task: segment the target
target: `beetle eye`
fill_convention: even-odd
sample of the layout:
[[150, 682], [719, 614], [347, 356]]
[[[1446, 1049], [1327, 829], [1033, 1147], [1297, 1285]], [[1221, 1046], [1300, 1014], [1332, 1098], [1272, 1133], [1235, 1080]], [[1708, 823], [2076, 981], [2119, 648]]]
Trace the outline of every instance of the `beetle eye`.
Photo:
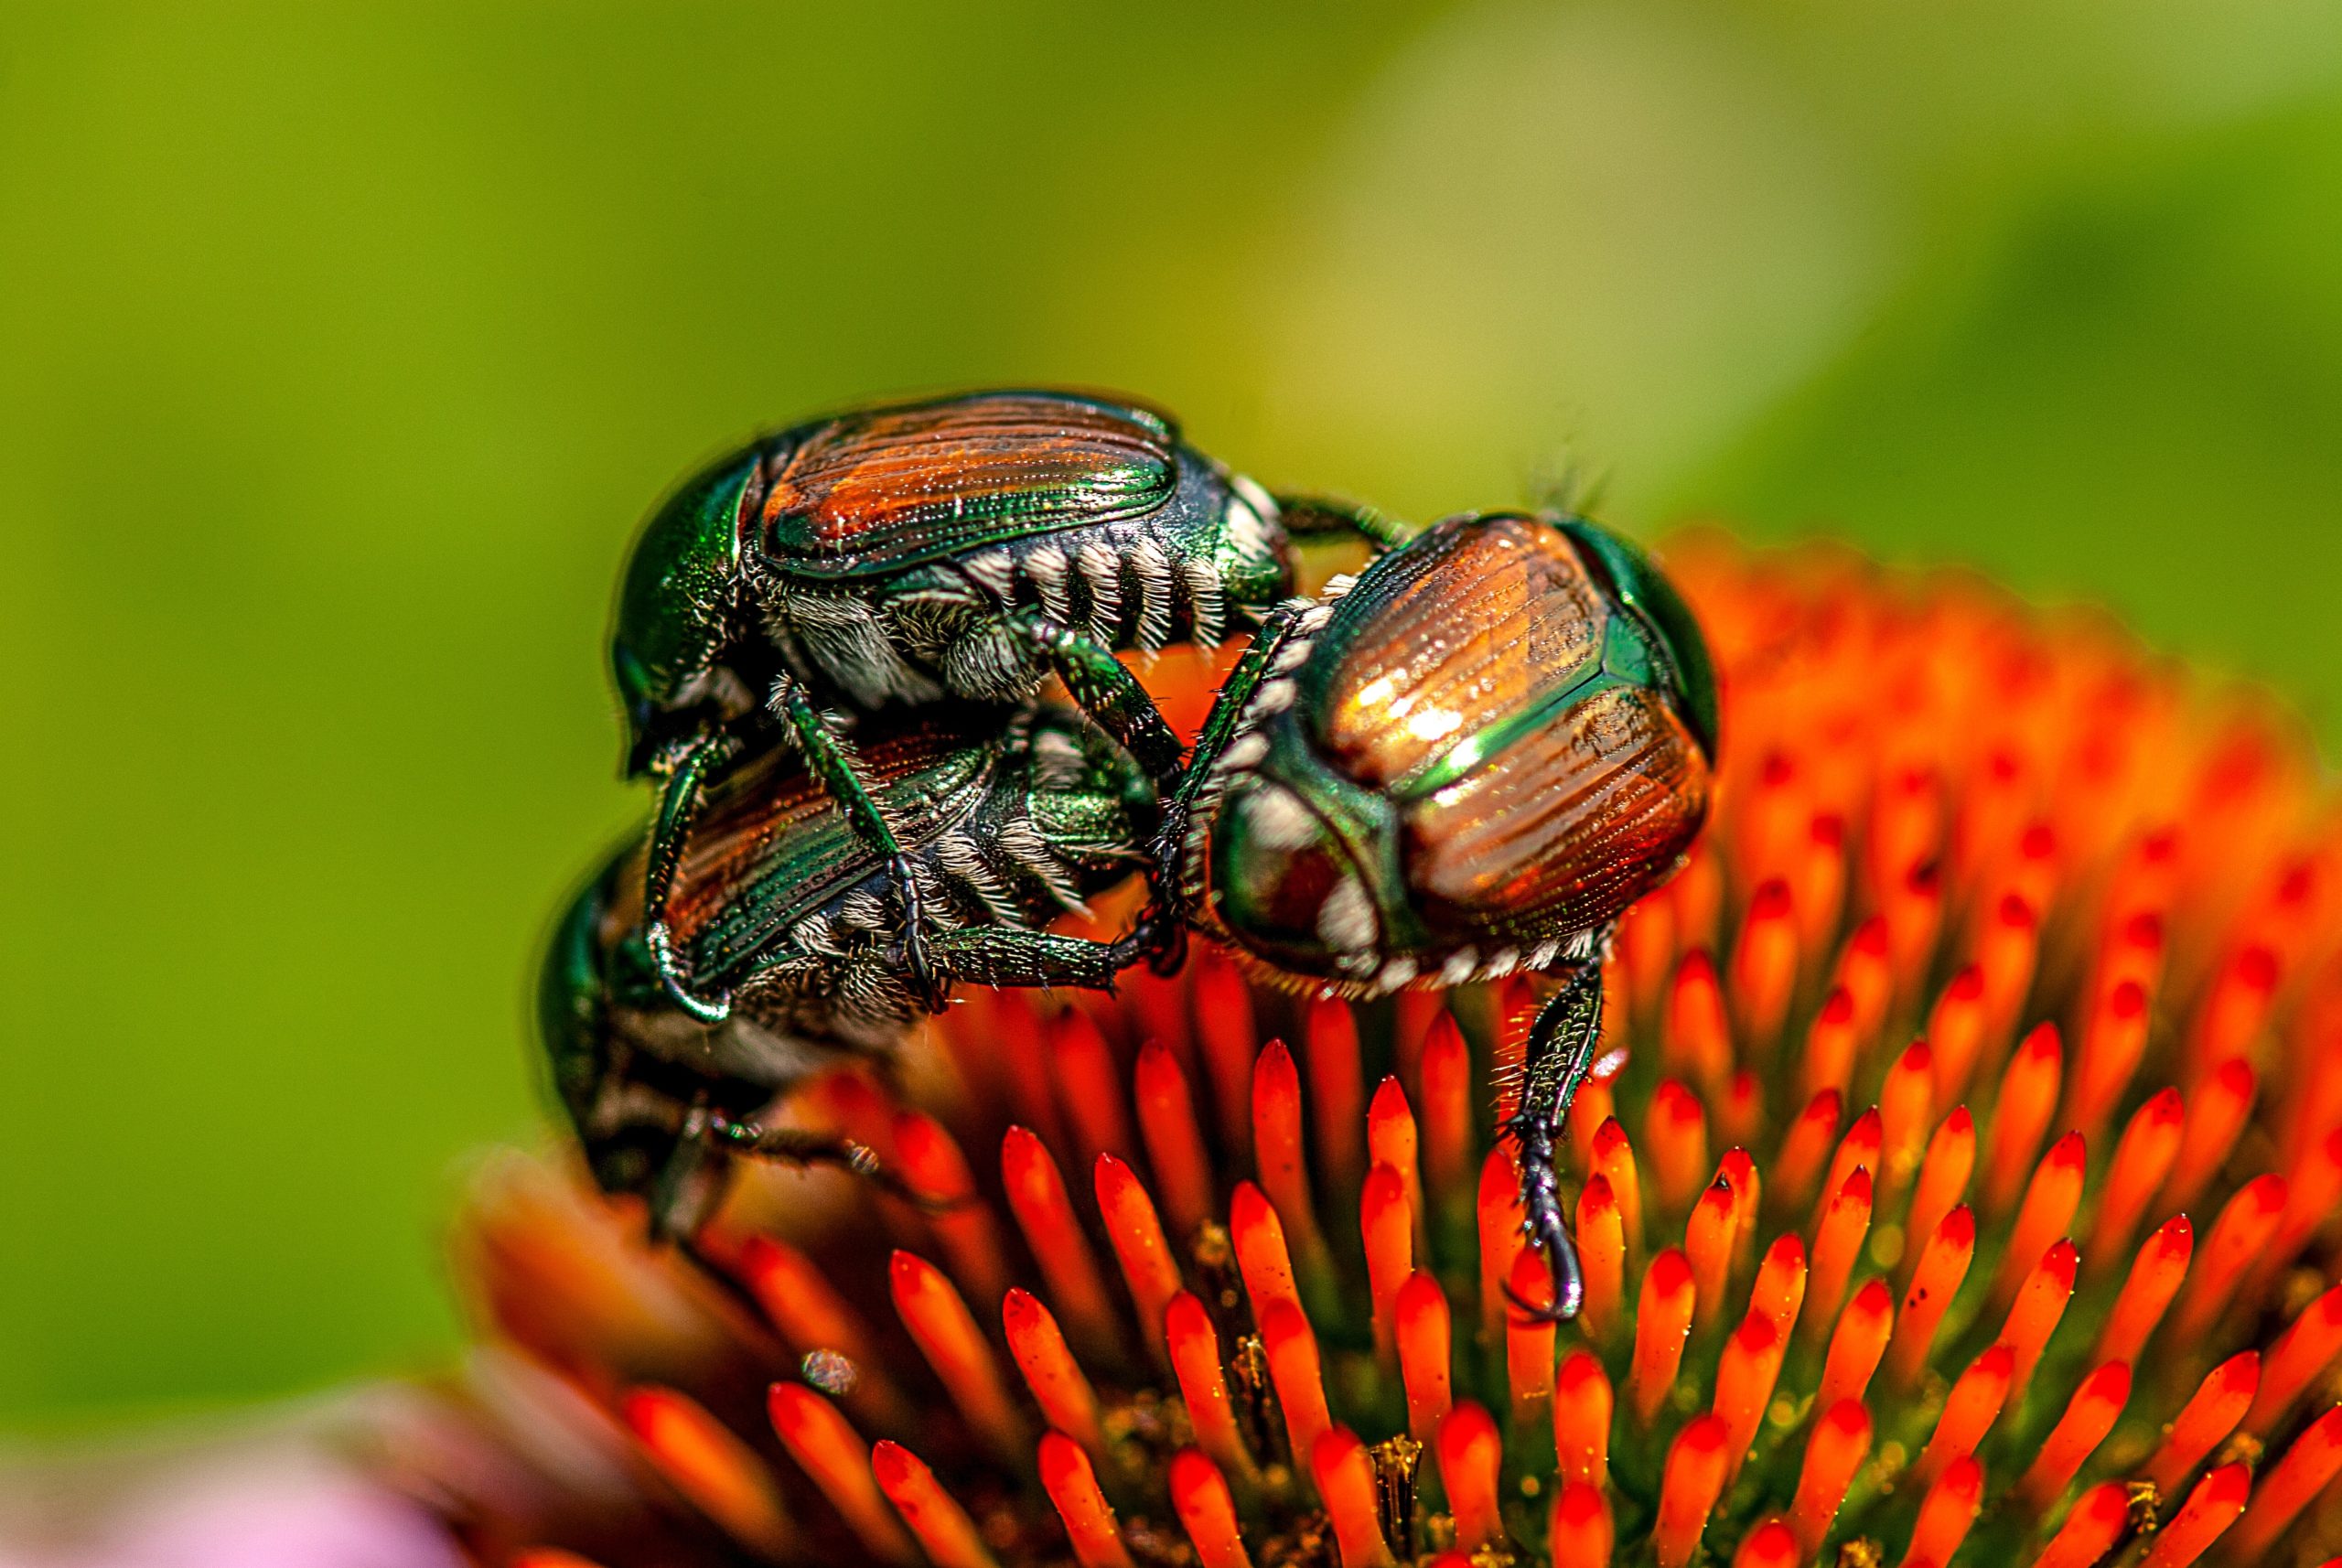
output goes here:
[[1348, 853], [1319, 817], [1301, 799], [1279, 784], [1265, 782], [1234, 787], [1212, 831], [1212, 860], [1220, 918], [1235, 937], [1257, 951], [1308, 972], [1323, 972], [1330, 963], [1347, 969], [1375, 949], [1380, 932], [1371, 896], [1353, 867]]

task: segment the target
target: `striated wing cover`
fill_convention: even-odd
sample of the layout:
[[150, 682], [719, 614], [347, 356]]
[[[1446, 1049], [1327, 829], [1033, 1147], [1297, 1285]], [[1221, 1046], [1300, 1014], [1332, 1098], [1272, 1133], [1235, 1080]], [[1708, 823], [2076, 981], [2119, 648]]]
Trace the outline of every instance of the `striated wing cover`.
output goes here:
[[1458, 747], [1599, 671], [1606, 613], [1602, 594], [1560, 531], [1529, 517], [1501, 516], [1439, 525], [1438, 537], [1389, 560], [1397, 570], [1371, 572], [1338, 607], [1311, 663], [1308, 710], [1317, 715], [1316, 741], [1341, 770], [1365, 785], [1397, 788]]
[[1553, 723], [1535, 728], [1451, 785], [1411, 804], [1404, 812], [1410, 884], [1423, 900], [1426, 920], [1438, 925], [1445, 907], [1498, 919], [1560, 918], [1574, 928], [1595, 925], [1620, 912], [1669, 874], [1704, 819], [1709, 789], [1708, 766], [1687, 728], [1660, 697], [1642, 688], [1613, 684], [1566, 708]]
[[845, 577], [893, 571], [1003, 540], [1146, 512], [1165, 503], [1176, 484], [1176, 434], [1166, 420], [1150, 411], [1068, 393], [994, 392], [846, 414], [812, 426], [784, 451], [767, 493], [763, 511], [765, 550], [785, 571], [811, 576]]
[[1428, 923], [1466, 929], [1562, 919], [1579, 927], [1610, 918], [1666, 875], [1705, 816], [1710, 770], [1701, 747], [1665, 697], [1644, 682], [1649, 671], [1642, 629], [1611, 603], [1567, 533], [1536, 517], [1499, 515], [1451, 521], [1391, 564], [1404, 569], [1370, 573], [1338, 609], [1305, 671], [1317, 742], [1338, 769], [1400, 803], [1408, 888]]
[[[679, 940], [692, 950], [696, 971], [722, 982], [768, 954], [796, 921], [880, 869], [880, 859], [854, 835], [843, 813], [788, 746], [778, 746], [729, 773], [705, 804], [686, 842], [670, 901], [670, 918]], [[922, 730], [892, 736], [867, 748], [862, 756], [880, 805], [907, 849], [927, 843], [964, 814], [988, 786], [994, 762], [986, 749]]]

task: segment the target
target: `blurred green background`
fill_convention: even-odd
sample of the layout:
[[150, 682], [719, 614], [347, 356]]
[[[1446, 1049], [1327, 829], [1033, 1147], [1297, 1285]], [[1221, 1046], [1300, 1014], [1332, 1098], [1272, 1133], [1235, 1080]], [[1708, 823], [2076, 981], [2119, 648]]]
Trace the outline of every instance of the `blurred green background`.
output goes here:
[[2342, 34], [2326, 4], [1700, 5], [742, 6], [9, 6], [0, 19], [0, 655], [7, 702], [0, 965], [0, 1425], [50, 1433], [431, 1364], [453, 1345], [438, 1236], [469, 1156], [541, 1126], [521, 996], [542, 922], [573, 875], [641, 805], [620, 787], [599, 654], [608, 584], [639, 513], [679, 469], [750, 426], [870, 392], [1037, 379], [1128, 386], [1180, 410], [1199, 443], [1270, 482], [1342, 488], [1413, 515], [1511, 500], [1564, 462], [1604, 475], [1607, 514], [1638, 530], [1713, 512], [1769, 536], [1827, 526], [1896, 555], [1978, 562], [2040, 595], [2110, 602], [2163, 642], [2285, 687], [2335, 738], [2342, 701]]

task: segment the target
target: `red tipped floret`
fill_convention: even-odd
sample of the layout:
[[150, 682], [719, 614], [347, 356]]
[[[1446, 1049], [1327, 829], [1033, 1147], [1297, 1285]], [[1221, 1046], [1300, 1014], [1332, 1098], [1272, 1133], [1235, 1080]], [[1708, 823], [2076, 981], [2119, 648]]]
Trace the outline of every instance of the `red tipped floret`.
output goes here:
[[2055, 1427], [2043, 1441], [2032, 1464], [2015, 1486], [2014, 1495], [2032, 1509], [2046, 1510], [2064, 1490], [2080, 1466], [2109, 1434], [2129, 1397], [2132, 1381], [2131, 1367], [2117, 1360], [2100, 1366], [2081, 1381]]
[[1517, 1258], [1527, 1245], [1522, 1228], [1525, 1216], [1519, 1200], [1520, 1174], [1508, 1140], [1491, 1150], [1484, 1163], [1477, 1192], [1477, 1216], [1479, 1248], [1479, 1289], [1482, 1341], [1490, 1344], [1502, 1343], [1506, 1318], [1505, 1289]]
[[1192, 1447], [1175, 1452], [1167, 1466], [1167, 1479], [1174, 1507], [1194, 1547], [1201, 1568], [1252, 1568], [1230, 1488], [1222, 1473], [1204, 1453]]
[[1212, 1172], [1187, 1078], [1172, 1049], [1152, 1039], [1140, 1049], [1133, 1071], [1133, 1092], [1149, 1163], [1175, 1235], [1188, 1238], [1211, 1218], [1213, 1189]]
[[1654, 1421], [1674, 1381], [1690, 1329], [1696, 1292], [1689, 1262], [1679, 1250], [1669, 1248], [1655, 1256], [1646, 1271], [1638, 1300], [1636, 1333], [1628, 1387], [1628, 1402], [1639, 1423], [1647, 1427]]
[[2245, 1424], [2257, 1434], [2268, 1434], [2303, 1391], [2342, 1355], [2342, 1285], [2334, 1286], [2308, 1305], [2278, 1337], [2269, 1350], [2265, 1373]]
[[2129, 1525], [2130, 1500], [2124, 1485], [2110, 1481], [2085, 1491], [2069, 1510], [2062, 1526], [2036, 1561], [2034, 1568], [2093, 1568], [2116, 1543]]
[[1501, 1543], [1504, 1538], [1499, 1493], [1501, 1466], [1501, 1443], [1493, 1419], [1482, 1406], [1468, 1401], [1457, 1402], [1437, 1427], [1434, 1447], [1456, 1525], [1456, 1545], [1468, 1552]]
[[1662, 1079], [1654, 1094], [1646, 1122], [1646, 1142], [1661, 1205], [1670, 1213], [1684, 1213], [1696, 1195], [1708, 1168], [1705, 1112], [1697, 1097], [1680, 1081]]
[[1848, 1398], [1824, 1407], [1809, 1438], [1789, 1521], [1808, 1557], [1819, 1552], [1853, 1477], [1868, 1455], [1872, 1435], [1871, 1420], [1861, 1400]]
[[1284, 1231], [1276, 1210], [1261, 1190], [1249, 1182], [1239, 1183], [1230, 1200], [1230, 1236], [1256, 1325], [1264, 1324], [1267, 1312], [1281, 1302], [1300, 1310], [1301, 1302]]
[[1553, 1412], [1556, 1455], [1563, 1477], [1599, 1487], [1607, 1480], [1608, 1444], [1614, 1404], [1613, 1388], [1599, 1359], [1582, 1348], [1563, 1358], [1558, 1373]]
[[1939, 1323], [1963, 1282], [1974, 1251], [1974, 1226], [1971, 1211], [1963, 1205], [1951, 1211], [1928, 1240], [1902, 1305], [1887, 1359], [1890, 1376], [1905, 1388], [1913, 1384], [1925, 1363]]
[[1036, 1297], [1019, 1288], [1007, 1291], [1002, 1304], [1003, 1329], [1012, 1355], [1047, 1425], [1077, 1441], [1095, 1457], [1102, 1457], [1105, 1448], [1096, 1394], [1070, 1352], [1054, 1317]]
[[1367, 1117], [1367, 1152], [1370, 1168], [1384, 1165], [1399, 1173], [1404, 1184], [1408, 1204], [1414, 1218], [1415, 1244], [1419, 1251], [1428, 1252], [1429, 1219], [1420, 1171], [1418, 1127], [1405, 1091], [1396, 1075], [1384, 1078], [1370, 1103]]
[[2162, 1226], [2141, 1248], [2124, 1284], [2108, 1316], [2093, 1357], [2099, 1360], [2135, 1362], [2186, 1275], [2193, 1249], [2192, 1228], [2186, 1215], [2177, 1215]]
[[2005, 1212], [2015, 1200], [2054, 1114], [2062, 1074], [2062, 1047], [2056, 1025], [2045, 1022], [2032, 1029], [2018, 1046], [2004, 1073], [2000, 1091], [1994, 1102], [1981, 1202], [1984, 1211], [1996, 1216]]
[[1802, 1554], [1796, 1534], [1784, 1520], [1769, 1520], [1760, 1523], [1745, 1537], [1734, 1558], [1734, 1568], [1799, 1568]]
[[1518, 1432], [1544, 1422], [1552, 1398], [1557, 1327], [1550, 1314], [1555, 1297], [1551, 1269], [1543, 1251], [1526, 1248], [1517, 1255], [1508, 1288], [1509, 1298], [1528, 1310], [1509, 1312], [1506, 1329], [1507, 1369], [1514, 1428]]
[[1858, 1045], [1855, 1023], [1855, 1003], [1852, 993], [1839, 985], [1827, 994], [1809, 1030], [1803, 1063], [1802, 1086], [1809, 1095], [1825, 1092], [1843, 1093], [1848, 1086]]
[[997, 1300], [1010, 1279], [993, 1210], [978, 1199], [972, 1177], [960, 1148], [941, 1124], [923, 1112], [908, 1111], [897, 1114], [894, 1126], [895, 1144], [905, 1180], [935, 1204], [926, 1221], [955, 1279], [979, 1301]]
[[2181, 1140], [2186, 1110], [2178, 1090], [2166, 1087], [2144, 1101], [2132, 1117], [2117, 1146], [2105, 1180], [2091, 1233], [2084, 1251], [2097, 1271], [2103, 1271], [2129, 1251], [2132, 1238], [2175, 1159]]
[[1731, 964], [1732, 995], [1735, 1014], [1753, 1051], [1768, 1053], [1780, 1030], [1797, 982], [1799, 968], [1799, 929], [1790, 884], [1777, 876], [1756, 886], [1734, 945]]
[[1931, 1486], [1922, 1502], [1904, 1563], [1906, 1568], [1917, 1568], [1918, 1563], [1949, 1564], [1964, 1541], [1981, 1506], [1984, 1479], [1981, 1464], [1970, 1455], [1951, 1462]]
[[1180, 1272], [1150, 1196], [1131, 1167], [1110, 1154], [1100, 1154], [1093, 1172], [1096, 1195], [1108, 1235], [1132, 1297], [1144, 1339], [1160, 1360], [1166, 1357], [1163, 1327], [1165, 1307], [1182, 1287]]
[[2193, 1340], [2208, 1330], [2223, 1314], [2242, 1276], [2270, 1243], [2289, 1198], [2284, 1177], [2269, 1173], [2239, 1188], [2215, 1221], [2174, 1319], [2174, 1333], [2183, 1340]]
[[1295, 1304], [1279, 1302], [1272, 1304], [1259, 1321], [1262, 1341], [1268, 1359], [1272, 1382], [1284, 1415], [1291, 1451], [1296, 1455], [1313, 1455], [1316, 1443], [1332, 1425], [1325, 1394], [1316, 1340], [1306, 1316]]
[[1011, 1126], [1003, 1136], [1001, 1149], [1002, 1176], [1007, 1201], [1043, 1277], [1048, 1297], [1076, 1341], [1093, 1353], [1112, 1354], [1123, 1339], [1099, 1267], [1071, 1206], [1057, 1163], [1039, 1136], [1022, 1127]]
[[2166, 1208], [2185, 1210], [2194, 1207], [2229, 1156], [2250, 1115], [2258, 1085], [2251, 1066], [2240, 1058], [2223, 1061], [2197, 1089], [2188, 1107], [2179, 1150], [2158, 1201]]
[[873, 1446], [870, 1466], [876, 1481], [918, 1541], [933, 1568], [996, 1568], [995, 1562], [972, 1520], [917, 1455], [895, 1442], [884, 1439]]
[[1321, 1254], [1303, 1139], [1300, 1079], [1291, 1055], [1282, 1041], [1271, 1040], [1255, 1059], [1252, 1079], [1252, 1140], [1261, 1186], [1276, 1207], [1284, 1226], [1305, 1262]]
[[1452, 1404], [1452, 1368], [1451, 1320], [1446, 1297], [1435, 1276], [1426, 1271], [1415, 1271], [1400, 1289], [1396, 1299], [1397, 1353], [1407, 1400], [1409, 1433], [1415, 1441], [1428, 1443], [1437, 1424]]
[[1173, 1369], [1199, 1448], [1223, 1469], [1246, 1477], [1252, 1473], [1253, 1461], [1244, 1443], [1227, 1385], [1218, 1336], [1207, 1309], [1196, 1295], [1184, 1291], [1174, 1297], [1165, 1311], [1166, 1329]]
[[889, 1273], [890, 1289], [897, 1311], [913, 1340], [971, 1427], [1000, 1455], [1013, 1461], [1022, 1455], [1026, 1435], [995, 1358], [957, 1290], [933, 1263], [899, 1249], [892, 1256]]
[[1613, 1519], [1601, 1488], [1586, 1481], [1569, 1481], [1556, 1494], [1551, 1518], [1549, 1554], [1553, 1568], [1609, 1568], [1615, 1540]]
[[837, 1510], [866, 1551], [881, 1562], [907, 1566], [919, 1562], [917, 1548], [873, 1479], [868, 1444], [830, 1402], [804, 1384], [779, 1381], [771, 1387], [767, 1403], [770, 1421], [785, 1449]]
[[2018, 1290], [2000, 1337], [2012, 1353], [2011, 1392], [2020, 1399], [2073, 1294], [2079, 1256], [2071, 1240], [2061, 1238], [2046, 1252]]
[[1087, 1012], [1074, 1006], [1058, 1015], [1049, 1029], [1055, 1083], [1058, 1101], [1081, 1157], [1092, 1163], [1103, 1153], [1125, 1161], [1136, 1156], [1136, 1144], [1127, 1112], [1123, 1080], [1109, 1045]]
[[1824, 1209], [1816, 1229], [1810, 1275], [1808, 1325], [1810, 1333], [1818, 1338], [1833, 1321], [1868, 1230], [1872, 1209], [1872, 1176], [1867, 1168], [1857, 1168], [1847, 1176]]
[[1466, 1198], [1471, 1173], [1473, 1077], [1466, 1044], [1452, 1015], [1443, 1011], [1434, 1021], [1425, 1037], [1420, 1068], [1423, 1106], [1423, 1128], [1424, 1175], [1443, 1211]]
[[1134, 1568], [1120, 1533], [1114, 1513], [1100, 1487], [1089, 1456], [1079, 1444], [1060, 1433], [1049, 1432], [1041, 1438], [1037, 1452], [1040, 1480], [1062, 1520], [1079, 1568]]
[[2165, 1442], [2142, 1473], [2165, 1495], [2174, 1494], [2181, 1482], [2232, 1433], [2255, 1402], [2255, 1393], [2261, 1384], [2261, 1356], [2248, 1349], [2229, 1358], [2208, 1373], [2172, 1423]]
[[1668, 1454], [1656, 1509], [1657, 1517], [1652, 1537], [1654, 1554], [1660, 1568], [1686, 1568], [1697, 1552], [1704, 1526], [1723, 1490], [1727, 1466], [1728, 1435], [1724, 1422], [1713, 1413], [1695, 1418], [1678, 1434]]
[[2306, 1428], [2267, 1471], [2229, 1544], [2229, 1555], [2239, 1563], [2261, 1562], [2305, 1506], [2319, 1495], [2342, 1469], [2342, 1406], [2336, 1406]]
[[2024, 1281], [2049, 1248], [2069, 1231], [2080, 1201], [2087, 1168], [2085, 1142], [2079, 1133], [2068, 1133], [2056, 1143], [2041, 1161], [2021, 1205], [1991, 1292], [1990, 1307], [2005, 1312]]
[[1250, 987], [1232, 961], [1213, 947], [1198, 944], [1191, 967], [1192, 1013], [1199, 1048], [1219, 1114], [1222, 1145], [1231, 1160], [1241, 1161], [1252, 1150], [1252, 1086], [1258, 1037]]
[[1371, 1322], [1377, 1353], [1387, 1368], [1396, 1357], [1397, 1308], [1399, 1291], [1413, 1270], [1414, 1220], [1403, 1176], [1390, 1165], [1377, 1165], [1364, 1180], [1360, 1198], [1360, 1228], [1367, 1266]]
[[1731, 1184], [1720, 1174], [1694, 1204], [1686, 1227], [1684, 1252], [1692, 1266], [1695, 1287], [1694, 1326], [1703, 1326], [1712, 1320], [1721, 1306], [1733, 1260], [1733, 1247], [1738, 1205]]
[[1778, 1154], [1771, 1165], [1774, 1175], [1772, 1189], [1776, 1208], [1782, 1214], [1801, 1217], [1812, 1204], [1837, 1137], [1843, 1102], [1837, 1089], [1823, 1089], [1812, 1097], [1784, 1133]]
[[1318, 1485], [1318, 1498], [1326, 1507], [1326, 1521], [1333, 1524], [1333, 1541], [1343, 1568], [1394, 1568], [1391, 1546], [1381, 1535], [1381, 1511], [1375, 1499], [1375, 1467], [1356, 1434], [1348, 1428], [1332, 1428], [1309, 1453], [1309, 1470]]
[[735, 1540], [773, 1556], [789, 1553], [795, 1537], [769, 1471], [754, 1452], [703, 1406], [680, 1392], [665, 1388], [640, 1388], [627, 1393], [620, 1402], [620, 1414], [650, 1462], [672, 1486]]
[[1695, 948], [1682, 956], [1671, 988], [1662, 1031], [1662, 1058], [1669, 1071], [1711, 1089], [1720, 1087], [1731, 1072], [1734, 1059], [1731, 1038], [1713, 960], [1705, 950]]
[[1574, 1235], [1585, 1284], [1580, 1316], [1590, 1338], [1606, 1338], [1619, 1324], [1622, 1306], [1626, 1247], [1625, 1231], [1619, 1209], [1606, 1177], [1595, 1174], [1582, 1188], [1576, 1208]]
[[1979, 1355], [1953, 1385], [1929, 1441], [1912, 1474], [1918, 1485], [1928, 1485], [1956, 1461], [1972, 1453], [1996, 1421], [2010, 1392], [2014, 1359], [2008, 1345], [1995, 1345]]
[[1348, 1004], [1328, 998], [1313, 1001], [1306, 1015], [1304, 1034], [1319, 1168], [1336, 1194], [1344, 1197], [1356, 1190], [1367, 1171], [1363, 1130], [1365, 1097], [1359, 1037], [1353, 1013]]
[[1753, 1309], [1726, 1340], [1721, 1353], [1716, 1378], [1714, 1412], [1726, 1423], [1726, 1485], [1736, 1476], [1753, 1444], [1780, 1369], [1785, 1346], [1784, 1337], [1768, 1317]]
[[1890, 1067], [1881, 1088], [1878, 1107], [1883, 1167], [1875, 1167], [1874, 1174], [1885, 1177], [1883, 1198], [1890, 1208], [1907, 1189], [1918, 1165], [1922, 1144], [1929, 1129], [1934, 1090], [1933, 1054], [1928, 1041], [1916, 1040]]
[[2174, 1517], [2162, 1528], [2140, 1568], [2186, 1568], [2199, 1561], [2243, 1514], [2251, 1486], [2251, 1468], [2240, 1461], [2212, 1470], [2197, 1484]]

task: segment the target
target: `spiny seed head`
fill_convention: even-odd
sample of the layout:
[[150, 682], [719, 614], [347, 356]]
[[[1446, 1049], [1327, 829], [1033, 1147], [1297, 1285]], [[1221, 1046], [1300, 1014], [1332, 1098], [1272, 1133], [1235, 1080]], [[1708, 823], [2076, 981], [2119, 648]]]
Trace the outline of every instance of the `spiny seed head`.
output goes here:
[[2309, 751], [2261, 702], [2202, 690], [2099, 621], [2043, 619], [1973, 584], [1887, 575], [1832, 551], [1754, 556], [1703, 537], [1671, 554], [1722, 667], [1725, 745], [1712, 823], [1674, 881], [1630, 912], [1608, 957], [1605, 1056], [1563, 1133], [1559, 1186], [1585, 1262], [1585, 1311], [1560, 1329], [1511, 1309], [1551, 1296], [1544, 1258], [1524, 1244], [1513, 1154], [1493, 1138], [1543, 983], [1524, 978], [1352, 1009], [1258, 993], [1209, 949], [1172, 980], [1139, 975], [1116, 997], [969, 993], [894, 1075], [849, 1064], [795, 1095], [788, 1115], [853, 1137], [938, 1203], [919, 1207], [833, 1173], [751, 1172], [690, 1260], [643, 1243], [640, 1216], [525, 1161], [494, 1170], [464, 1231], [461, 1263], [491, 1348], [447, 1398], [441, 1441], [397, 1456], [485, 1562], [556, 1547], [605, 1564], [864, 1561], [957, 1568], [1552, 1563], [2039, 1563], [2315, 1561], [2336, 1551], [2337, 1510], [2314, 1504], [2342, 1465], [2342, 1296], [2332, 1219], [2342, 1201], [2342, 842]]

